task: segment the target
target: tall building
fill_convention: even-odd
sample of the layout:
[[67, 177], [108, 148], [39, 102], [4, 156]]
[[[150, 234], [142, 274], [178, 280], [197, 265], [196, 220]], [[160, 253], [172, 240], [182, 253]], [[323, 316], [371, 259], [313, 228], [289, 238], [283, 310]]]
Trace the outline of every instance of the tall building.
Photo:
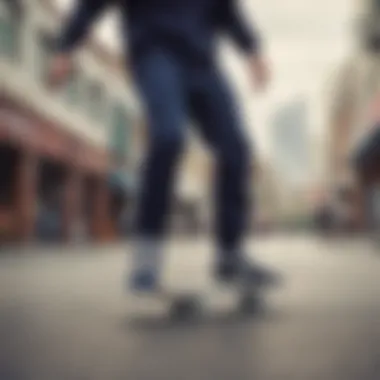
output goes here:
[[47, 85], [47, 69], [50, 56], [51, 41], [60, 22], [60, 15], [51, 0], [15, 0], [0, 2], [0, 182], [0, 239], [19, 242], [26, 242], [43, 237], [61, 240], [71, 240], [80, 235], [88, 239], [102, 240], [117, 237], [119, 214], [125, 205], [129, 182], [126, 174], [131, 168], [132, 141], [141, 123], [139, 109], [120, 58], [92, 39], [83, 47], [75, 58], [75, 69], [67, 85], [59, 92], [52, 92]]
[[303, 98], [301, 98], [290, 101], [277, 110], [272, 122], [272, 163], [276, 181], [277, 214], [276, 215], [277, 219], [284, 223], [299, 221], [305, 219], [309, 211], [309, 206], [307, 200], [307, 194], [310, 190], [311, 185], [315, 179], [316, 169], [315, 164], [314, 139], [311, 133], [308, 109], [308, 105]]
[[302, 182], [308, 177], [310, 167], [309, 127], [307, 103], [301, 98], [300, 100], [296, 99], [286, 104], [279, 108], [273, 118], [272, 125], [272, 153], [273, 161], [280, 175], [288, 182]]

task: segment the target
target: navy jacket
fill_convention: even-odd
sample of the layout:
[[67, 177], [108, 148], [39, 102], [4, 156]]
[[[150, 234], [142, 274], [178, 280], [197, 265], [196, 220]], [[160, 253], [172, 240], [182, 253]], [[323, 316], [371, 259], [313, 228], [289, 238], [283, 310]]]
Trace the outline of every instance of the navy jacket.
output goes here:
[[58, 43], [58, 51], [70, 51], [80, 43], [87, 33], [90, 27], [109, 6], [114, 5], [119, 8], [122, 19], [122, 26], [124, 41], [128, 41], [128, 48], [131, 60], [135, 60], [154, 46], [163, 46], [187, 61], [206, 62], [212, 61], [215, 45], [215, 35], [225, 33], [231, 37], [244, 53], [257, 53], [260, 47], [260, 40], [257, 32], [246, 24], [237, 6], [237, 0], [78, 0], [76, 5], [65, 26]]

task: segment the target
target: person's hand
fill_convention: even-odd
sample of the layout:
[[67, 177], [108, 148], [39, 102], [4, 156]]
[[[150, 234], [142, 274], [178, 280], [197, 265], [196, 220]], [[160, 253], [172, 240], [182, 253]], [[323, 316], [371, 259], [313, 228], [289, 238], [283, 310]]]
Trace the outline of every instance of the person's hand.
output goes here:
[[269, 64], [263, 56], [257, 55], [251, 55], [248, 59], [248, 63], [250, 72], [252, 77], [253, 84], [256, 91], [261, 92], [265, 91], [270, 83], [271, 75], [270, 71]]
[[48, 80], [49, 88], [56, 89], [62, 86], [69, 78], [72, 72], [73, 68], [72, 56], [65, 54], [60, 54], [53, 56], [49, 65]]

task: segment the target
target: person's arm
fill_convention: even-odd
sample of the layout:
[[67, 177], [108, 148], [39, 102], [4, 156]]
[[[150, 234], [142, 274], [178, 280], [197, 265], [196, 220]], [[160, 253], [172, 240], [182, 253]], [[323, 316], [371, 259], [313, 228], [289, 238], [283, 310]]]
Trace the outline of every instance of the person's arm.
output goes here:
[[65, 54], [70, 52], [77, 47], [86, 35], [88, 31], [93, 24], [111, 2], [110, 0], [78, 0], [74, 9], [68, 19], [59, 37], [58, 37], [55, 49], [58, 53]]
[[49, 70], [49, 77], [48, 81], [51, 88], [54, 88], [61, 85], [67, 80], [73, 69], [72, 56], [72, 52], [85, 37], [88, 31], [93, 24], [111, 2], [110, 0], [77, 0], [77, 3], [67, 20], [60, 35], [57, 39], [54, 45], [54, 54], [52, 58]]
[[253, 24], [250, 25], [243, 15], [240, 9], [238, 0], [225, 0], [220, 2], [218, 9], [218, 15], [220, 28], [221, 32], [226, 34], [232, 38], [232, 39], [246, 57], [250, 73], [251, 73], [253, 84], [257, 90], [265, 90], [270, 80], [270, 74], [269, 65], [264, 56], [262, 49], [261, 37]]
[[261, 51], [261, 38], [255, 26], [251, 24], [250, 26], [243, 15], [237, 0], [225, 0], [222, 4], [219, 12], [222, 29], [225, 33], [231, 37], [235, 44], [239, 47], [241, 51], [248, 55], [260, 55]]

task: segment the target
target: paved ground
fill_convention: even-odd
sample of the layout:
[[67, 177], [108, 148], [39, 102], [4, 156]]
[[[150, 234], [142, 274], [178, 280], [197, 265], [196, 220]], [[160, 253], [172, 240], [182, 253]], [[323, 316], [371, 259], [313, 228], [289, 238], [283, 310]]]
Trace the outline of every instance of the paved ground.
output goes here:
[[[286, 279], [286, 285], [268, 297], [264, 312], [248, 319], [229, 317], [204, 318], [196, 323], [174, 324], [156, 311], [136, 320], [136, 303], [122, 293], [122, 275], [128, 259], [121, 248], [100, 250], [61, 252], [44, 252], [39, 254], [7, 255], [0, 256], [0, 380], [141, 380], [145, 379], [202, 380], [224, 379], [257, 380], [380, 380], [380, 259], [362, 242], [322, 242], [311, 238], [279, 237], [253, 244], [260, 253], [260, 260], [281, 269]], [[209, 262], [208, 247], [204, 242], [173, 244], [166, 268], [165, 279], [173, 286], [203, 286], [207, 277], [206, 266]]]

